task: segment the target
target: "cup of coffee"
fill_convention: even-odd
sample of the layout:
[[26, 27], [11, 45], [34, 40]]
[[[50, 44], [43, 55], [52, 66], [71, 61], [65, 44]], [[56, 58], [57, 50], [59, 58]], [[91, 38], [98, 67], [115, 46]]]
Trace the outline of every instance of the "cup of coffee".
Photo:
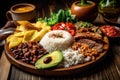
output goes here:
[[16, 4], [11, 7], [9, 11], [6, 12], [6, 16], [8, 20], [19, 21], [23, 20], [32, 21], [36, 19], [35, 7], [36, 9], [35, 5], [27, 3], [18, 3], [20, 4]]

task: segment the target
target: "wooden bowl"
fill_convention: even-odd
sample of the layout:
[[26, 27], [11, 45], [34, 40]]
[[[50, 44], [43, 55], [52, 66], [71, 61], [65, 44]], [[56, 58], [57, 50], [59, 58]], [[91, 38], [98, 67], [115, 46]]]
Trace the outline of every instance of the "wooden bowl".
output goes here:
[[89, 62], [83, 63], [85, 64], [80, 64], [73, 66], [72, 66], [68, 68], [57, 68], [53, 69], [55, 68], [51, 69], [37, 69], [32, 65], [25, 63], [15, 59], [13, 56], [13, 52], [12, 54], [8, 47], [8, 43], [6, 43], [4, 47], [5, 49], [5, 53], [7, 57], [10, 62], [10, 63], [23, 70], [24, 71], [26, 71], [30, 73], [39, 75], [50, 76], [63, 76], [70, 75], [74, 73], [74, 74], [82, 72], [85, 70], [86, 70], [92, 66], [95, 66], [96, 63], [105, 56], [109, 47], [109, 42], [107, 37], [106, 36], [103, 38], [106, 43], [104, 46], [105, 50], [104, 52], [100, 53], [99, 57], [96, 58], [96, 59]]
[[93, 22], [96, 18], [98, 14], [98, 9], [96, 3], [92, 1], [87, 1], [88, 4], [81, 5], [77, 5], [81, 3], [81, 1], [75, 1], [71, 6], [71, 12], [74, 16], [75, 14], [78, 19], [79, 20], [88, 21], [89, 22]]

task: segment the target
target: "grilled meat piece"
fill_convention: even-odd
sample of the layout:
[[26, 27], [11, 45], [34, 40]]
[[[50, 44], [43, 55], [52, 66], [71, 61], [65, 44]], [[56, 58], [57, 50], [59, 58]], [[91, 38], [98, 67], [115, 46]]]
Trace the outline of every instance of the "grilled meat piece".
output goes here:
[[102, 35], [96, 33], [90, 32], [85, 32], [81, 33], [76, 33], [74, 37], [76, 41], [77, 40], [80, 39], [83, 38], [81, 39], [86, 38], [96, 40], [102, 40]]
[[79, 43], [83, 43], [88, 45], [90, 48], [94, 48], [95, 49], [99, 52], [102, 52], [103, 48], [103, 44], [101, 43], [97, 43], [96, 41], [88, 39], [81, 39], [80, 38]]
[[98, 57], [100, 53], [104, 51], [102, 50], [105, 50], [104, 46], [106, 43], [104, 40], [104, 36], [101, 31], [98, 27], [91, 27], [89, 28], [78, 28], [80, 29], [76, 30], [76, 33], [74, 37], [75, 40], [72, 46], [72, 49], [77, 50], [78, 50], [80, 54], [84, 54], [85, 58], [86, 56], [90, 56], [92, 59], [92, 60], [96, 59], [97, 55]]
[[95, 26], [94, 26], [90, 28], [81, 28], [75, 32], [78, 32], [76, 33], [88, 32], [92, 32], [97, 33], [101, 35], [102, 35], [102, 32], [100, 28]]

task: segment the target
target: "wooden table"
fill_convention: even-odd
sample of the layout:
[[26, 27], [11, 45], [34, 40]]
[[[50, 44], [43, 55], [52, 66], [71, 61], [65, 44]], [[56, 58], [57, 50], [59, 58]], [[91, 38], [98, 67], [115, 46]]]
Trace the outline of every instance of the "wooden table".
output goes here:
[[[0, 58], [0, 80], [120, 80], [120, 38], [116, 38], [112, 39], [108, 39], [110, 40], [110, 47], [107, 53], [107, 54], [103, 60], [96, 65], [92, 67], [86, 71], [81, 73], [76, 74], [73, 76], [63, 76], [59, 77], [51, 76], [52, 77], [45, 76], [41, 76], [28, 73], [23, 71], [19, 69], [13, 65], [11, 65], [9, 61], [7, 59], [5, 55], [4, 51], [0, 54], [2, 54]], [[61, 9], [66, 9], [70, 7], [71, 5], [75, 0], [51, 0], [54, 2], [50, 2], [50, 0], [49, 0], [47, 4], [47, 5], [43, 3], [39, 2], [35, 4], [37, 8], [36, 10], [39, 12], [37, 12], [38, 17], [42, 17], [49, 16], [50, 13], [52, 12], [56, 12], [57, 10], [63, 8]], [[101, 15], [99, 13], [95, 21], [95, 22], [100, 23], [105, 23]], [[47, 2], [47, 0], [43, 1], [46, 2]], [[1, 48], [4, 46], [0, 47]]]

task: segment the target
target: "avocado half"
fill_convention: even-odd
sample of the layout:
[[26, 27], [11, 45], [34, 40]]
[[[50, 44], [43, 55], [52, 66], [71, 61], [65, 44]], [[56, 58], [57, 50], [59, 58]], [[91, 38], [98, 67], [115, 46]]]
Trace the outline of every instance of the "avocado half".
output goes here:
[[[35, 64], [35, 67], [38, 69], [45, 69], [57, 66], [63, 59], [63, 55], [61, 51], [57, 50], [58, 51], [54, 51], [50, 53], [45, 55], [38, 60]], [[49, 62], [48, 60], [47, 63], [45, 62], [46, 58], [49, 58]]]

